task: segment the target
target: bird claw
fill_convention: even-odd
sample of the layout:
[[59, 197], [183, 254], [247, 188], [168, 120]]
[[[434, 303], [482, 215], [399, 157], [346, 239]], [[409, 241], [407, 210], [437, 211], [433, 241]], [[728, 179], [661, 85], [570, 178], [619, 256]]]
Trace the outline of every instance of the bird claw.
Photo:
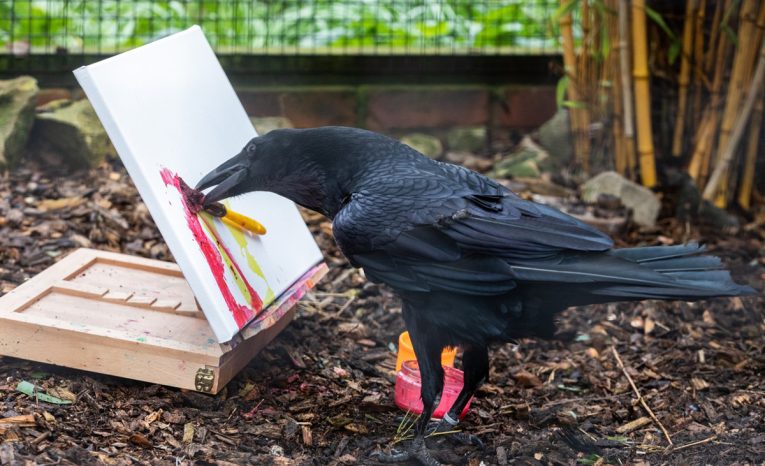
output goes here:
[[466, 446], [472, 446], [482, 450], [484, 449], [484, 445], [480, 438], [475, 435], [462, 432], [453, 435], [451, 438]]
[[456, 426], [450, 424], [442, 420], [437, 423], [427, 436], [430, 436], [436, 434], [449, 432], [449, 434], [444, 434], [443, 437], [457, 442], [463, 445], [476, 447], [480, 449], [484, 449], [484, 445], [480, 438], [474, 435], [463, 432], [454, 432]]
[[408, 450], [397, 453], [386, 454], [380, 451], [375, 451], [369, 455], [381, 463], [400, 463], [412, 460], [417, 460], [422, 466], [441, 466], [441, 463], [433, 457], [425, 444], [424, 438], [420, 437], [413, 440], [411, 445]]

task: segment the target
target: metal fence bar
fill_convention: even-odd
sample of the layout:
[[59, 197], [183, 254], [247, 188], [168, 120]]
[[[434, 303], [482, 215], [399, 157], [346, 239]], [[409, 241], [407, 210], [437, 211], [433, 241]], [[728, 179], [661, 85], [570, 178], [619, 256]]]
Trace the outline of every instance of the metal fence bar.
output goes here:
[[200, 24], [219, 55], [442, 55], [529, 55], [554, 53], [559, 50], [557, 24], [551, 19], [559, 4], [557, 0], [178, 0], [1, 0], [0, 6], [0, 67], [16, 60], [39, 56], [54, 56], [50, 66], [55, 68], [70, 59], [114, 54], [157, 39], [195, 24]]

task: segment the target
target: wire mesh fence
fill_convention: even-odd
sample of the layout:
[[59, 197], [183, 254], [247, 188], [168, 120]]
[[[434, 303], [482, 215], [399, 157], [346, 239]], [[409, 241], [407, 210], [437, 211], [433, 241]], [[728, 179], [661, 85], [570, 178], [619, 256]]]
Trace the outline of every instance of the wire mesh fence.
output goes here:
[[170, 1], [149, 0], [0, 0], [0, 54], [13, 56], [116, 53], [151, 41], [195, 24], [200, 24], [218, 54], [403, 54], [407, 55], [426, 54], [446, 55], [465, 54], [531, 54], [557, 50], [557, 28], [552, 18], [559, 5], [557, 0], [265, 0]]

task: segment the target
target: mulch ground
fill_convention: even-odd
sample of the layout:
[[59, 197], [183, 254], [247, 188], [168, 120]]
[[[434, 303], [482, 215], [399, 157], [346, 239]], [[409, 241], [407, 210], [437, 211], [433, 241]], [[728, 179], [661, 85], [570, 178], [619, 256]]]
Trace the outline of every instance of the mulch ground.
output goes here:
[[[330, 224], [317, 215], [305, 215], [331, 267], [329, 274], [299, 308], [299, 317], [216, 397], [8, 358], [0, 358], [0, 465], [63, 464], [91, 465], [374, 464], [369, 452], [390, 448], [403, 416], [393, 403], [395, 344], [403, 326], [398, 299], [386, 288], [369, 283], [340, 256], [330, 236]], [[611, 304], [569, 310], [560, 317], [561, 340], [525, 340], [493, 350], [490, 382], [479, 391], [463, 426], [483, 440], [486, 448], [458, 447], [445, 459], [464, 464], [765, 464], [765, 307], [761, 296], [694, 303], [649, 301], [637, 304]], [[118, 164], [64, 177], [29, 164], [0, 179], [0, 294], [5, 293], [75, 248], [87, 246], [168, 260], [171, 256], [123, 169]], [[619, 237], [619, 245], [670, 244], [690, 239], [702, 240], [732, 268], [737, 279], [761, 290], [765, 271], [762, 228], [752, 224], [735, 234], [700, 232], [667, 218], [653, 231], [629, 231]], [[66, 407], [42, 402], [15, 391], [19, 381], [29, 381], [75, 402]], [[15, 426], [1, 423], [4, 418], [27, 415], [28, 423]], [[656, 419], [638, 402], [627, 373]], [[671, 436], [671, 447], [661, 428]]]

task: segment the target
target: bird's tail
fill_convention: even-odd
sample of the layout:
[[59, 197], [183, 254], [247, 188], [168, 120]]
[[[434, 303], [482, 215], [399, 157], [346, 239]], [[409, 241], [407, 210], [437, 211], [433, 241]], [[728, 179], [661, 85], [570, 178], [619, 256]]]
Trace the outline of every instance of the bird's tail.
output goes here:
[[665, 299], [701, 299], [719, 296], [736, 296], [754, 294], [755, 290], [751, 287], [737, 284], [732, 279], [728, 270], [724, 268], [719, 257], [701, 254], [706, 248], [695, 243], [684, 245], [647, 247], [620, 249], [613, 251], [614, 256], [631, 261], [664, 277], [666, 281], [658, 286], [623, 285], [612, 288], [605, 288], [599, 292], [607, 295], [628, 297], [632, 296]]
[[[578, 254], [565, 257], [552, 267], [538, 266], [512, 266], [519, 279], [535, 282], [559, 282], [571, 305], [647, 299], [671, 299], [694, 300], [722, 296], [738, 296], [756, 293], [751, 287], [737, 284], [732, 280], [729, 272], [724, 269], [719, 258], [709, 255], [703, 255], [704, 247], [694, 243], [683, 245], [617, 249], [605, 254]], [[554, 288], [547, 288], [554, 294]]]

